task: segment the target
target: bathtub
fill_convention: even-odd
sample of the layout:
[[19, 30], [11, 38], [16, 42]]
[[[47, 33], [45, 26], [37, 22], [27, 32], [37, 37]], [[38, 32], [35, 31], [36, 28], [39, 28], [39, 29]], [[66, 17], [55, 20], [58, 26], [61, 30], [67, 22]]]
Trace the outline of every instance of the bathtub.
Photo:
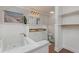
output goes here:
[[10, 50], [5, 51], [2, 53], [48, 53], [48, 48], [49, 42], [47, 40], [43, 40], [38, 42], [36, 42], [31, 39], [27, 37], [26, 39], [25, 37], [25, 41], [26, 41], [24, 46], [18, 47], [19, 48], [14, 48]]
[[[31, 38], [30, 39], [28, 35], [29, 31], [29, 25], [20, 24], [12, 23], [8, 23], [4, 24], [0, 24], [0, 53], [47, 53], [48, 51], [48, 46], [49, 42], [46, 40], [42, 40], [37, 42], [35, 41]], [[22, 33], [26, 34], [26, 36], [25, 38], [22, 34], [21, 36]]]

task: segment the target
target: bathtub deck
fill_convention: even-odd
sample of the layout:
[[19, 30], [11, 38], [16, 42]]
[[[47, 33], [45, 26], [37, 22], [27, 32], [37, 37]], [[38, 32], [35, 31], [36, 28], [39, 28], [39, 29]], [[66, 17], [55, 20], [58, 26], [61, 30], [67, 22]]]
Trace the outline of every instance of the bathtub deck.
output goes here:
[[[43, 40], [43, 41], [33, 44], [29, 44], [22, 47], [15, 48], [7, 51], [2, 52], [5, 53], [27, 53], [33, 50], [38, 48], [42, 48], [42, 46], [47, 45], [48, 48], [48, 43], [50, 43], [46, 40]], [[48, 52], [47, 50], [46, 52]], [[38, 52], [37, 51], [37, 53], [38, 53]], [[43, 52], [42, 51], [42, 53], [43, 53]], [[45, 52], [44, 51], [44, 53], [45, 53]]]

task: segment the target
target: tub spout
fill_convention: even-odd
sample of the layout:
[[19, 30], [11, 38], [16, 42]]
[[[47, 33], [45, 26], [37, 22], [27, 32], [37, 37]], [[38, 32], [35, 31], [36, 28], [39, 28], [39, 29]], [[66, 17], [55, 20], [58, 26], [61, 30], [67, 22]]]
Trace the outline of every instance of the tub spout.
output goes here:
[[26, 34], [24, 33], [19, 33], [22, 35], [25, 37], [26, 37]]

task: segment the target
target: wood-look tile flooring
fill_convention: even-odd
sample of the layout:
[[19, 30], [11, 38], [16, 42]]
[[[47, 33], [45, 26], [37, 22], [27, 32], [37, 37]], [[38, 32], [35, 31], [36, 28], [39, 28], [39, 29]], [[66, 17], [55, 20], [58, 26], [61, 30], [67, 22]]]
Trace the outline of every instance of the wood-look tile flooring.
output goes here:
[[74, 53], [68, 50], [63, 48], [60, 52], [59, 50], [59, 53]]
[[57, 52], [54, 50], [55, 44], [53, 42], [50, 46], [49, 44], [49, 53], [74, 53], [68, 50], [63, 48], [61, 51]]

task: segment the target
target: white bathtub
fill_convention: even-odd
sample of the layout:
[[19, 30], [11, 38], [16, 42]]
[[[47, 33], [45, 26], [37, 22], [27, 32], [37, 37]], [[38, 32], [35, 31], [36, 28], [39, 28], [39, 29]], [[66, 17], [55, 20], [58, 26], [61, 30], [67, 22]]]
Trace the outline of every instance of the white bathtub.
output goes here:
[[38, 42], [35, 42], [29, 38], [26, 38], [27, 43], [26, 41], [25, 46], [23, 46], [9, 50], [2, 52], [5, 53], [48, 53], [48, 41], [47, 40], [43, 40]]
[[[23, 24], [16, 24], [12, 23], [14, 24], [10, 23], [6, 23], [8, 24], [0, 24], [0, 52], [3, 53], [34, 53], [34, 52], [38, 53], [42, 53], [45, 52], [43, 53], [48, 52], [48, 41], [47, 40], [43, 40], [36, 42], [29, 38], [28, 39], [29, 28], [28, 24], [27, 26]], [[26, 34], [27, 38], [22, 35], [19, 34], [23, 33]], [[39, 39], [39, 38], [38, 37], [38, 39]]]

